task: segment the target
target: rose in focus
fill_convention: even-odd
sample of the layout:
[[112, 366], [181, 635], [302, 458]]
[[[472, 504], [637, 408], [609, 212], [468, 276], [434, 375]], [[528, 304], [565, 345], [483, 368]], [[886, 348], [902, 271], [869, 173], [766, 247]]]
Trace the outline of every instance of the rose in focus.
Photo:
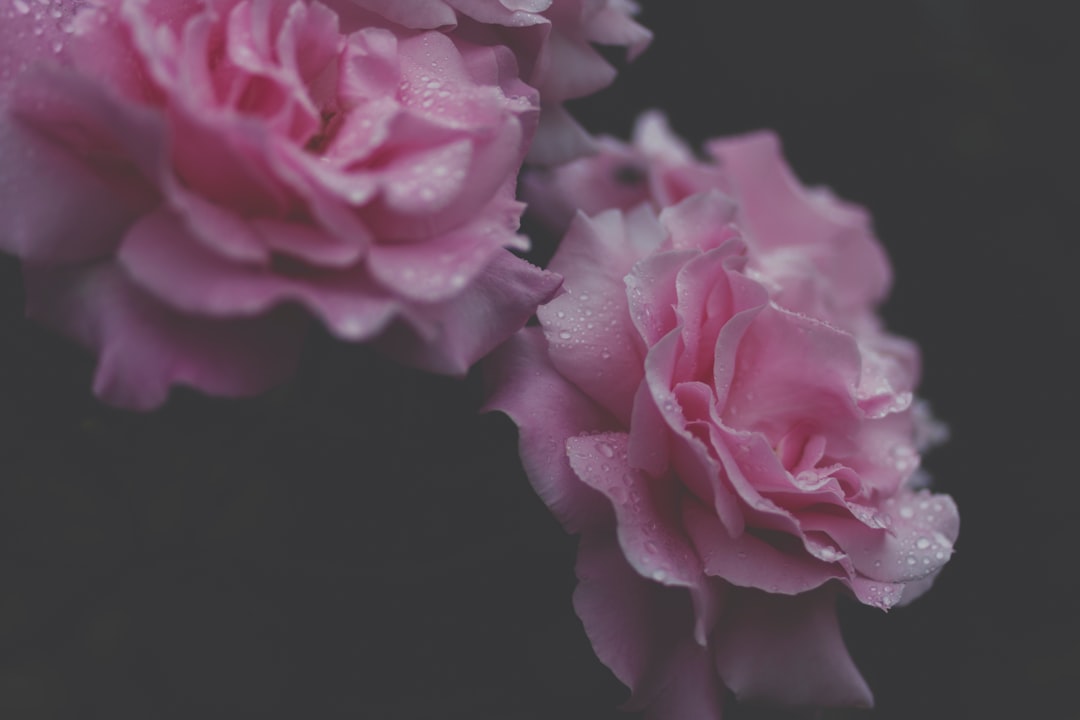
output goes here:
[[844, 647], [834, 611], [840, 592], [882, 609], [910, 601], [926, 590], [952, 553], [960, 524], [953, 500], [925, 489], [919, 454], [941, 432], [912, 396], [919, 368], [915, 345], [883, 332], [873, 310], [889, 288], [889, 267], [863, 211], [798, 183], [783, 162], [775, 137], [760, 134], [710, 143], [714, 163], [697, 162], [655, 115], [644, 118], [633, 147], [606, 140], [604, 153], [533, 179], [532, 194], [555, 223], [570, 200], [625, 208], [575, 218], [549, 267], [565, 276], [564, 292], [539, 310], [540, 327], [520, 331], [486, 365], [493, 391], [489, 407], [506, 412], [519, 427], [522, 462], [535, 488], [569, 531], [581, 534], [575, 605], [599, 658], [633, 691], [628, 707], [665, 720], [721, 718], [724, 695], [791, 706], [870, 705], [873, 697]]
[[363, 3], [295, 0], [102, 0], [98, 2], [16, 3], [5, 8], [0, 51], [0, 247], [23, 258], [29, 314], [94, 348], [100, 354], [94, 391], [111, 403], [144, 409], [159, 404], [175, 382], [226, 395], [258, 392], [289, 374], [311, 315], [346, 341], [373, 341], [403, 362], [456, 375], [517, 328], [557, 288], [559, 280], [506, 252], [528, 244], [516, 231], [522, 206], [514, 198], [516, 175], [538, 123], [539, 94], [522, 80], [511, 48], [468, 39], [458, 26], [445, 31], [406, 29]]

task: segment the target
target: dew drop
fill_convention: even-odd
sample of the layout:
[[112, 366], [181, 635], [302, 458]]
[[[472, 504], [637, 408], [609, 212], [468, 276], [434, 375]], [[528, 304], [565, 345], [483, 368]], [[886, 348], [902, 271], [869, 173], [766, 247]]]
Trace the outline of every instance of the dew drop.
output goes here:
[[599, 451], [603, 455], [608, 458], [613, 458], [615, 454], [613, 447], [609, 444], [605, 442], [599, 442], [596, 447]]
[[916, 547], [921, 550], [925, 550], [931, 545], [930, 541], [926, 538], [919, 538], [916, 543]]

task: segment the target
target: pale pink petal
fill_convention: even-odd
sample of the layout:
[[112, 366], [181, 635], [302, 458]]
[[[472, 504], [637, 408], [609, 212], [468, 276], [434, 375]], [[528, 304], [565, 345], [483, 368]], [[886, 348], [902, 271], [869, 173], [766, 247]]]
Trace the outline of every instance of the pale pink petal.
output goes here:
[[509, 27], [518, 27], [548, 23], [547, 19], [538, 14], [549, 8], [553, 0], [448, 0], [458, 11], [482, 23], [500, 24]]
[[635, 151], [652, 161], [660, 161], [665, 164], [678, 165], [689, 164], [694, 161], [694, 153], [690, 146], [673, 132], [665, 114], [657, 110], [650, 110], [641, 114], [635, 121], [632, 134], [632, 144]]
[[850, 557], [859, 573], [878, 582], [909, 582], [922, 579], [939, 570], [951, 557], [959, 529], [959, 518], [955, 503], [947, 495], [935, 495], [924, 490], [917, 492], [904, 492], [881, 503], [887, 517], [886, 529], [869, 528], [863, 523], [836, 517], [806, 514], [802, 524], [809, 529], [820, 529], [834, 539]]
[[591, 219], [579, 216], [562, 242], [558, 256], [550, 265], [551, 271], [568, 274], [574, 278], [573, 284], [564, 284], [565, 292], [537, 311], [549, 343], [551, 358], [560, 372], [620, 418], [628, 421], [634, 392], [641, 377], [641, 357], [626, 308], [626, 295], [623, 276], [649, 246], [657, 247], [662, 237], [658, 228], [644, 216], [625, 219], [619, 213], [606, 213]]
[[627, 47], [627, 59], [633, 61], [644, 51], [654, 38], [652, 32], [632, 20], [632, 16], [638, 11], [637, 5], [627, 0], [610, 0], [590, 21], [588, 29], [589, 40], [602, 45]]
[[721, 246], [738, 236], [738, 230], [733, 224], [736, 217], [737, 207], [730, 198], [716, 190], [710, 190], [692, 196], [676, 205], [665, 208], [660, 214], [660, 221], [670, 235], [675, 249], [695, 249], [707, 251]]
[[882, 300], [891, 282], [891, 272], [883, 250], [871, 234], [867, 214], [859, 208], [841, 203], [826, 191], [803, 189], [781, 157], [779, 142], [775, 135], [765, 132], [708, 143], [708, 151], [728, 171], [741, 211], [742, 224], [764, 251], [791, 245], [807, 248], [813, 257], [822, 260], [818, 267], [832, 282], [831, 289], [848, 303], [868, 304]]
[[701, 255], [699, 250], [677, 250], [657, 253], [647, 257], [635, 264], [630, 273], [624, 279], [630, 315], [634, 325], [646, 346], [653, 346], [679, 324], [675, 311], [678, 303], [676, 278], [686, 264]]
[[834, 438], [838, 452], [845, 453], [861, 416], [854, 399], [860, 371], [860, 357], [856, 343], [851, 336], [814, 319], [792, 313], [775, 306], [767, 306], [759, 312], [739, 343], [735, 369], [723, 412], [724, 423], [731, 427], [759, 432], [775, 443], [797, 423], [810, 418], [818, 431]]

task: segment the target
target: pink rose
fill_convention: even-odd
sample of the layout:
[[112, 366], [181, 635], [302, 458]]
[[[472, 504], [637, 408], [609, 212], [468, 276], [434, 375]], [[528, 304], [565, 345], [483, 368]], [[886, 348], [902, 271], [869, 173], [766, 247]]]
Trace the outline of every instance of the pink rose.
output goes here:
[[650, 43], [653, 35], [631, 18], [639, 9], [632, 0], [350, 0], [357, 5], [378, 12], [407, 27], [421, 29], [456, 27], [473, 39], [492, 44], [505, 44], [513, 50], [526, 81], [541, 92], [542, 110], [539, 130], [529, 153], [530, 161], [547, 165], [559, 164], [593, 151], [595, 143], [562, 106], [564, 101], [589, 95], [609, 85], [617, 71], [593, 48], [593, 44], [627, 47], [629, 59], [637, 57]]
[[[629, 210], [645, 202], [658, 212], [695, 194], [713, 189], [733, 199], [733, 221], [749, 248], [747, 274], [768, 287], [772, 301], [788, 309], [822, 319], [858, 335], [863, 345], [864, 362], [877, 369], [866, 385], [877, 384], [887, 397], [906, 404], [912, 400], [909, 392], [919, 371], [918, 350], [912, 342], [883, 333], [875, 308], [887, 296], [892, 280], [890, 264], [872, 229], [870, 217], [864, 209], [835, 197], [829, 189], [803, 187], [783, 160], [777, 138], [767, 131], [705, 143], [710, 162], [703, 162], [670, 129], [662, 113], [651, 110], [638, 119], [630, 145], [609, 137], [599, 139], [600, 152], [557, 168], [531, 171], [523, 179], [523, 192], [531, 213], [558, 232], [564, 232], [574, 214], [579, 210], [591, 215], [613, 208]], [[925, 432], [935, 431], [920, 420]], [[891, 389], [902, 390], [899, 395], [889, 395]]]
[[[679, 201], [656, 214], [651, 204], [576, 218], [550, 266], [565, 275], [564, 292], [538, 311], [541, 327], [523, 329], [494, 355], [488, 366], [493, 393], [488, 407], [506, 412], [519, 427], [522, 462], [536, 490], [570, 532], [581, 533], [574, 604], [600, 659], [633, 691], [628, 707], [665, 720], [720, 718], [726, 689], [742, 700], [788, 705], [871, 705], [871, 694], [843, 645], [835, 613], [835, 597], [842, 592], [884, 610], [923, 593], [952, 553], [959, 521], [953, 500], [924, 490], [918, 455], [933, 427], [910, 399], [919, 369], [913, 346], [881, 332], [871, 309], [885, 291], [889, 272], [862, 212], [798, 185], [781, 161], [773, 137], [761, 135], [711, 145], [721, 167], [685, 161], [667, 166], [632, 149], [644, 198], [657, 206], [664, 191]], [[707, 177], [729, 189], [688, 194], [663, 184], [677, 169], [683, 178]], [[616, 164], [603, 155], [567, 169], [560, 180]], [[587, 187], [602, 196], [611, 186], [566, 183], [562, 188], [588, 202]]]
[[0, 156], [5, 182], [0, 198], [0, 247], [24, 259], [29, 314], [94, 348], [100, 354], [94, 390], [108, 402], [142, 409], [162, 402], [173, 382], [227, 395], [257, 392], [285, 376], [292, 367], [310, 314], [343, 340], [376, 342], [389, 353], [425, 369], [457, 375], [518, 327], [557, 288], [559, 280], [505, 251], [528, 245], [516, 232], [522, 205], [514, 200], [515, 179], [538, 120], [538, 93], [519, 78], [515, 56], [506, 47], [468, 40], [465, 33], [409, 30], [343, 0], [103, 0], [92, 2], [6, 4], [0, 34]]

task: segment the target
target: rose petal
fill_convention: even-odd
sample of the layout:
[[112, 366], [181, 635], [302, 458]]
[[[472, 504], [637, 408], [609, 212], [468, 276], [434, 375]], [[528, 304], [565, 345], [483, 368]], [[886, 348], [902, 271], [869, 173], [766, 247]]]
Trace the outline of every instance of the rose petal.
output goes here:
[[313, 271], [308, 275], [291, 276], [275, 272], [273, 267], [230, 262], [204, 249], [188, 231], [180, 218], [165, 209], [145, 216], [128, 231], [117, 257], [137, 285], [181, 312], [217, 317], [251, 317], [289, 300], [298, 301], [317, 313], [335, 333], [349, 340], [367, 340], [378, 334], [398, 311], [399, 305], [385, 296], [362, 271], [353, 269], [339, 272]]
[[294, 371], [307, 322], [289, 313], [277, 313], [250, 320], [213, 320], [182, 315], [172, 311], [138, 290], [115, 265], [107, 262], [73, 269], [26, 268], [27, 315], [74, 337], [100, 354], [93, 384], [94, 393], [106, 402], [129, 409], [146, 410], [163, 403], [171, 385], [185, 384], [222, 396], [252, 395], [279, 383]]
[[694, 587], [703, 584], [701, 565], [692, 547], [683, 535], [678, 523], [677, 497], [669, 492], [674, 485], [648, 478], [630, 466], [626, 457], [627, 435], [620, 433], [598, 433], [571, 437], [565, 442], [570, 464], [579, 479], [609, 499], [615, 512], [619, 542], [629, 563], [641, 575], [666, 585]]
[[797, 423], [810, 421], [818, 432], [827, 435], [835, 446], [832, 451], [843, 453], [860, 420], [861, 413], [855, 404], [854, 396], [860, 372], [860, 357], [857, 345], [852, 337], [821, 322], [770, 305], [762, 309], [739, 342], [736, 366], [722, 415], [725, 424], [732, 427], [760, 432], [774, 444]]
[[790, 706], [838, 707], [843, 706], [871, 707], [873, 703], [872, 694], [856, 668], [843, 643], [835, 611], [835, 592], [828, 587], [794, 596], [770, 594], [754, 590], [732, 592], [721, 625], [715, 633], [717, 671], [740, 701], [762, 701]]
[[702, 663], [703, 649], [692, 640], [688, 620], [692, 611], [688, 596], [682, 589], [667, 588], [642, 578], [626, 562], [612, 532], [608, 530], [583, 534], [579, 547], [577, 570], [579, 582], [574, 594], [574, 605], [597, 655], [633, 693], [624, 710], [646, 709], [649, 718], [677, 720], [718, 719], [723, 690], [708, 662]]
[[859, 573], [870, 579], [889, 583], [917, 581], [939, 570], [951, 556], [959, 528], [959, 517], [955, 504], [949, 496], [932, 494], [924, 490], [916, 493], [903, 492], [896, 497], [886, 499], [881, 507], [888, 516], [886, 529], [868, 528], [864, 523], [830, 515], [822, 516], [806, 513], [802, 516], [803, 528], [825, 531], [849, 555]]
[[431, 304], [411, 303], [402, 306], [401, 313], [404, 320], [377, 341], [382, 351], [409, 365], [441, 374], [463, 376], [471, 366], [519, 328], [532, 316], [537, 305], [551, 298], [560, 288], [562, 277], [540, 269], [504, 250], [498, 250], [488, 265], [457, 295]]
[[835, 578], [845, 578], [845, 573], [836, 565], [820, 561], [801, 551], [784, 552], [750, 532], [745, 532], [733, 539], [711, 509], [688, 497], [683, 504], [683, 522], [692, 540], [697, 553], [703, 559], [705, 572], [740, 587], [754, 588], [773, 593], [794, 595], [812, 590]]
[[563, 374], [618, 417], [628, 419], [635, 390], [641, 376], [641, 358], [626, 309], [626, 295], [623, 276], [648, 247], [660, 244], [659, 228], [644, 215], [625, 219], [619, 213], [604, 213], [592, 219], [581, 216], [574, 222], [550, 267], [555, 272], [571, 272], [575, 283], [564, 286], [566, 292], [539, 309], [537, 313], [549, 342], [552, 360]]
[[868, 216], [862, 209], [839, 202], [826, 191], [803, 189], [783, 160], [778, 139], [771, 133], [762, 132], [741, 137], [713, 141], [707, 144], [708, 151], [727, 170], [740, 206], [741, 222], [760, 248], [766, 251], [789, 245], [804, 247], [824, 264], [817, 267], [830, 279], [830, 290], [839, 294], [845, 304], [874, 304], [885, 296], [891, 282], [889, 264], [880, 246], [870, 233]]
[[519, 444], [522, 463], [535, 490], [569, 532], [581, 532], [584, 528], [607, 521], [610, 511], [602, 495], [582, 483], [571, 468], [566, 451], [566, 440], [583, 432], [594, 432], [615, 426], [607, 413], [557, 372], [549, 359], [542, 333], [538, 328], [526, 328], [513, 336], [486, 360], [483, 367], [486, 385], [493, 390], [485, 406], [486, 411], [498, 410], [507, 414], [519, 428]]

